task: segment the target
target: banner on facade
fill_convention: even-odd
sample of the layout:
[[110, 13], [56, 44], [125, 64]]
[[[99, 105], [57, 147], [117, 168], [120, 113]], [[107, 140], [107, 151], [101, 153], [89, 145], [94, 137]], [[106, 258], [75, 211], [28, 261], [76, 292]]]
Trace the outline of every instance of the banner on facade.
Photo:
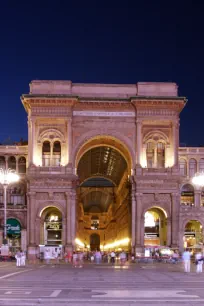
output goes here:
[[11, 219], [7, 219], [7, 234], [20, 235], [21, 233], [21, 226], [18, 220], [10, 218]]

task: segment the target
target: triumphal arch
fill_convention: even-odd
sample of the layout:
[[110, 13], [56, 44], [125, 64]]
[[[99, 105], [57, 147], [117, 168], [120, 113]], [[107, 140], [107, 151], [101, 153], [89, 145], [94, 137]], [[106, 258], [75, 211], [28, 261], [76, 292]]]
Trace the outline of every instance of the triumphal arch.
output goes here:
[[[129, 249], [133, 252], [141, 252], [145, 246], [151, 243], [176, 247], [182, 244], [183, 234], [179, 235], [180, 198], [181, 178], [178, 159], [179, 155], [179, 115], [186, 103], [186, 98], [178, 96], [178, 89], [176, 83], [139, 83], [131, 85], [97, 84], [75, 84], [70, 81], [32, 81], [30, 85], [30, 92], [21, 96], [22, 102], [28, 115], [28, 145], [27, 194], [27, 237], [28, 253], [33, 255], [38, 245], [60, 244], [68, 250], [79, 248], [110, 250], [117, 247]], [[153, 227], [158, 229], [153, 231]]]

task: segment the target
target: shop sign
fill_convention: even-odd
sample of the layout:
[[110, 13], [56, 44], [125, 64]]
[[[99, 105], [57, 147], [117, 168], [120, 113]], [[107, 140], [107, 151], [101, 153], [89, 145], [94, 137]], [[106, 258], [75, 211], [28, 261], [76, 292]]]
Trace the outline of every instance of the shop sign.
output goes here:
[[155, 233], [145, 233], [145, 237], [148, 238], [155, 238], [159, 237], [159, 234]]
[[62, 225], [61, 222], [47, 222], [46, 225], [47, 230], [61, 230], [62, 229]]
[[21, 226], [19, 222], [17, 221], [19, 220], [13, 219], [7, 219], [7, 234], [12, 234], [17, 235], [21, 234]]
[[185, 233], [185, 237], [195, 237], [195, 233], [189, 234], [190, 233]]

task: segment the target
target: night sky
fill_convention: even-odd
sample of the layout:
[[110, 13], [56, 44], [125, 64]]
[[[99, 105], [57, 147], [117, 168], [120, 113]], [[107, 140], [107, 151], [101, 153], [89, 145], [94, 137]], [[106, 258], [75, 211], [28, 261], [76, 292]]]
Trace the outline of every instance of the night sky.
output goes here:
[[27, 139], [27, 116], [21, 103], [20, 95], [29, 91], [29, 82], [34, 79], [69, 80], [73, 82], [128, 83], [164, 81], [173, 81], [179, 85], [179, 95], [188, 97], [188, 102], [181, 115], [180, 142], [190, 146], [204, 145], [203, 131], [204, 111], [204, 23], [202, 1], [155, 1], [110, 1], [62, 1], [58, 0], [25, 1], [21, 0], [17, 1], [3, 0], [0, 4], [0, 99], [1, 103], [0, 142], [5, 144], [9, 137], [13, 141], [17, 141], [21, 138]]

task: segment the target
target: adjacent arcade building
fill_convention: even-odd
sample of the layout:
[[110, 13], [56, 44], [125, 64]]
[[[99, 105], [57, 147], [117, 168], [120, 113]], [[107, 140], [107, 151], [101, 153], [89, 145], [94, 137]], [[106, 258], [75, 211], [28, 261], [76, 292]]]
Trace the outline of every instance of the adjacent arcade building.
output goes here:
[[[27, 251], [30, 257], [46, 246], [61, 248], [65, 250], [82, 249], [93, 250], [98, 248], [102, 250], [125, 249], [135, 253], [142, 253], [146, 247], [165, 246], [182, 249], [186, 247], [196, 248], [203, 245], [204, 205], [204, 191], [192, 185], [191, 180], [195, 173], [204, 171], [204, 147], [179, 147], [179, 116], [187, 101], [185, 97], [178, 96], [178, 86], [174, 83], [140, 83], [129, 85], [105, 84], [75, 84], [70, 81], [31, 81], [29, 93], [22, 95], [21, 100], [28, 116], [28, 144], [0, 145], [0, 168], [12, 168], [21, 176], [20, 182], [9, 186], [7, 197], [7, 231], [10, 247], [14, 249], [19, 247]], [[3, 204], [3, 189], [0, 189], [0, 240], [3, 238], [4, 215]]]

